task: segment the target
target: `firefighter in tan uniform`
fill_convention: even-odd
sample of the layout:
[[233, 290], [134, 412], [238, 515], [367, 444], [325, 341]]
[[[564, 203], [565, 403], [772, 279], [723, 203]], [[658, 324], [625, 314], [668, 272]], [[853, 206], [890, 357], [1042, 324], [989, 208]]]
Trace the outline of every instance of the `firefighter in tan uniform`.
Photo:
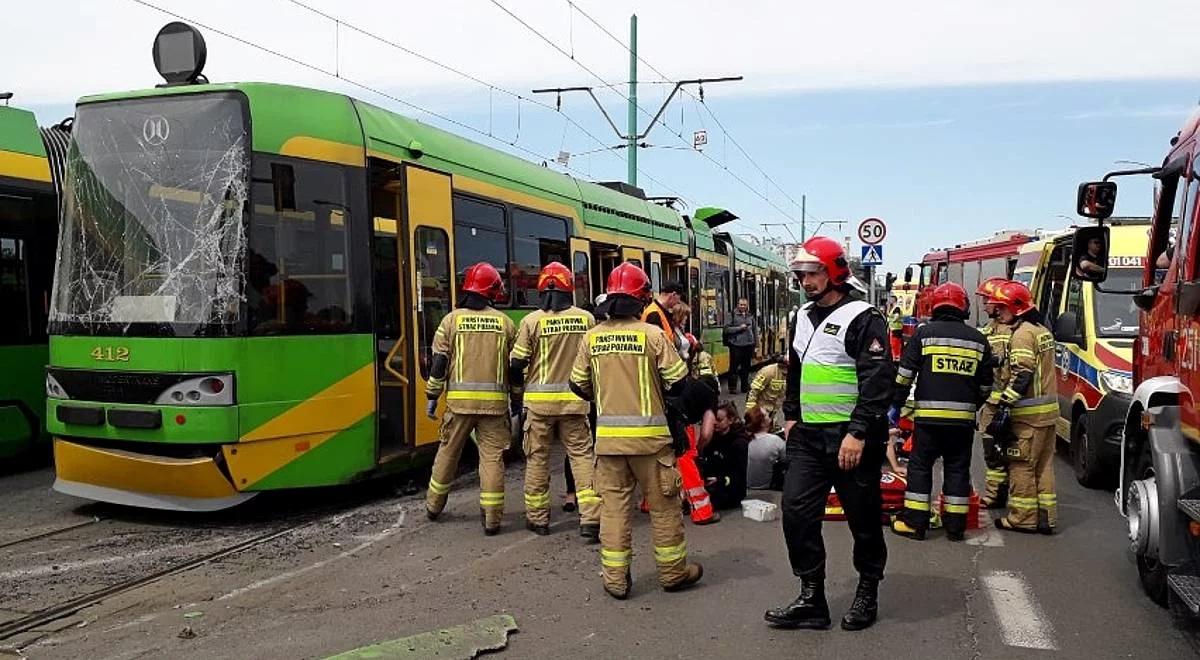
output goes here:
[[[1008, 471], [1007, 462], [996, 441], [986, 430], [994, 417], [997, 408], [999, 391], [980, 407], [978, 428], [984, 431], [981, 435], [983, 454], [986, 468], [985, 477], [985, 491], [980, 503], [986, 508], [993, 509], [1002, 508], [1006, 505], [1008, 492]], [[998, 320], [999, 308], [989, 300], [999, 286], [1009, 281], [1001, 277], [992, 277], [982, 282], [975, 293], [981, 297], [984, 308], [990, 319], [980, 330], [987, 340], [993, 357], [994, 369], [994, 383], [1007, 382], [1008, 372], [1006, 358], [1012, 328]]]
[[787, 356], [781, 356], [776, 361], [760, 370], [752, 381], [746, 402], [746, 411], [758, 407], [764, 412], [774, 428], [776, 412], [782, 410], [787, 378]]
[[448, 405], [440, 426], [440, 444], [435, 458], [426, 498], [427, 516], [434, 521], [443, 510], [456, 472], [464, 443], [474, 430], [479, 456], [480, 502], [484, 532], [490, 536], [499, 531], [504, 505], [504, 468], [502, 453], [510, 444], [509, 391], [506, 368], [516, 329], [508, 317], [490, 305], [503, 295], [504, 287], [498, 271], [487, 262], [479, 262], [466, 270], [459, 307], [443, 318], [434, 336], [432, 361], [427, 389], [427, 416], [435, 420], [437, 400], [445, 392]]
[[596, 324], [591, 314], [573, 305], [573, 273], [560, 262], [550, 262], [542, 271], [538, 279], [539, 309], [526, 316], [521, 322], [510, 357], [509, 370], [510, 384], [515, 388], [524, 388], [524, 448], [526, 463], [524, 492], [527, 528], [540, 536], [548, 534], [550, 517], [549, 470], [549, 450], [556, 437], [565, 447], [577, 487], [576, 496], [580, 514], [580, 534], [590, 542], [599, 542], [599, 499], [592, 485], [594, 459], [591, 434], [587, 417], [591, 405], [569, 390], [569, 378], [585, 333]]
[[571, 374], [570, 386], [579, 396], [597, 403], [595, 484], [601, 498], [601, 560], [604, 590], [617, 600], [627, 598], [630, 589], [631, 540], [631, 514], [639, 485], [650, 509], [651, 531], [660, 586], [671, 592], [695, 584], [704, 573], [700, 565], [688, 563], [679, 503], [680, 479], [665, 412], [664, 395], [678, 395], [684, 384], [688, 369], [661, 329], [638, 320], [650, 294], [650, 282], [643, 270], [633, 264], [625, 262], [613, 270], [607, 282], [607, 319], [588, 332]]
[[995, 386], [999, 392], [997, 409], [989, 428], [994, 437], [1008, 435], [1014, 440], [1006, 450], [1009, 466], [1008, 514], [995, 520], [996, 527], [1005, 530], [1053, 534], [1057, 523], [1057, 508], [1053, 466], [1056, 440], [1055, 423], [1059, 414], [1056, 389], [1055, 342], [1052, 333], [1039, 323], [1040, 316], [1032, 303], [1032, 296], [1024, 284], [1008, 281], [999, 287], [990, 300], [1000, 307], [999, 321], [1012, 325], [1012, 334], [1007, 352], [1005, 381]]

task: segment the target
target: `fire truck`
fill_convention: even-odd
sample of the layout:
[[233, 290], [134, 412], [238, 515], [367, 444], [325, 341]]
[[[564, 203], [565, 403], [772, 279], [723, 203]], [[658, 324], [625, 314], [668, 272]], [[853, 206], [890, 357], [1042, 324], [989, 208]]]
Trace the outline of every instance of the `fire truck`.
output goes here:
[[1170, 606], [1175, 615], [1200, 616], [1200, 421], [1192, 393], [1200, 387], [1200, 238], [1196, 225], [1197, 200], [1200, 195], [1200, 114], [1197, 110], [1173, 139], [1162, 166], [1111, 172], [1101, 180], [1080, 184], [1076, 207], [1081, 216], [1099, 220], [1099, 224], [1076, 231], [1071, 266], [1098, 285], [1105, 283], [1112, 268], [1108, 226], [1103, 223], [1114, 211], [1117, 190], [1116, 177], [1151, 174], [1155, 180], [1155, 206], [1139, 283], [1129, 295], [1141, 313], [1133, 354], [1133, 391], [1120, 446], [1120, 482], [1115, 501], [1128, 522], [1128, 536], [1143, 589], [1157, 603]]
[[[929, 252], [922, 258], [917, 285], [917, 293], [914, 313], [919, 323], [929, 319], [932, 313], [930, 295], [933, 287], [948, 282], [959, 283], [970, 294], [974, 293], [980, 282], [995, 276], [1011, 278], [1016, 267], [1018, 254], [1022, 246], [1038, 238], [1037, 232], [1018, 230], [1005, 230], [984, 239]], [[978, 327], [987, 321], [981, 305], [973, 305], [971, 322]], [[910, 265], [905, 271], [905, 283], [912, 283], [915, 269]]]

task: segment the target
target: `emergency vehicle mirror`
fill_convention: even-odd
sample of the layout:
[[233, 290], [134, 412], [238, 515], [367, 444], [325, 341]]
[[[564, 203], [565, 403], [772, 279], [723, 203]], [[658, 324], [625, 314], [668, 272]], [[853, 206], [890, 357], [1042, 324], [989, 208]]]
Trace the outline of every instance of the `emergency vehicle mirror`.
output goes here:
[[1096, 181], [1079, 184], [1077, 196], [1077, 211], [1080, 216], [1095, 219], [1105, 219], [1111, 217], [1115, 208], [1115, 203], [1117, 192], [1117, 184], [1112, 181]]
[[1073, 276], [1082, 280], [1094, 283], [1101, 283], [1106, 279], [1108, 267], [1109, 241], [1109, 228], [1104, 225], [1094, 227], [1083, 227], [1076, 230], [1074, 238], [1072, 254]]
[[911, 283], [913, 275], [913, 270], [912, 266], [907, 266], [904, 272], [904, 282], [907, 284]]

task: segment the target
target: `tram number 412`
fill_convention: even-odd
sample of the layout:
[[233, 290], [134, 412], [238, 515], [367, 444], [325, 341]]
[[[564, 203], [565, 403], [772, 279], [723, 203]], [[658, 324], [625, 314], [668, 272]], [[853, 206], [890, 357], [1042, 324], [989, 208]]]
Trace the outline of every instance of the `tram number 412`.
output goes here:
[[91, 358], [96, 361], [117, 362], [128, 362], [130, 358], [130, 352], [128, 348], [107, 346], [108, 347], [95, 346], [90, 353]]

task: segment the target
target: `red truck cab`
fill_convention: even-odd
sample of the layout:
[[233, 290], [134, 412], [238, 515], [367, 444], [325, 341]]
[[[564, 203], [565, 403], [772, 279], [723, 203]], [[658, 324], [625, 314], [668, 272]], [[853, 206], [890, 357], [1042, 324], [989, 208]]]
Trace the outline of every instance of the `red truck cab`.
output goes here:
[[[1121, 176], [1151, 174], [1156, 180], [1155, 201], [1148, 246], [1142, 269], [1141, 291], [1130, 292], [1141, 311], [1138, 335], [1133, 353], [1134, 388], [1122, 436], [1120, 455], [1120, 482], [1115, 501], [1128, 522], [1129, 539], [1144, 591], [1153, 599], [1180, 614], [1200, 617], [1200, 423], [1192, 393], [1200, 387], [1200, 233], [1196, 229], [1197, 200], [1200, 195], [1200, 111], [1196, 112], [1170, 142], [1170, 150], [1160, 167], [1109, 173], [1102, 181], [1084, 183], [1079, 186], [1078, 210], [1081, 215], [1102, 221], [1112, 214], [1118, 185], [1110, 179]], [[1107, 226], [1077, 230], [1073, 261], [1077, 270], [1089, 240], [1101, 238], [1107, 246]], [[1092, 281], [1103, 282], [1103, 274]]]

